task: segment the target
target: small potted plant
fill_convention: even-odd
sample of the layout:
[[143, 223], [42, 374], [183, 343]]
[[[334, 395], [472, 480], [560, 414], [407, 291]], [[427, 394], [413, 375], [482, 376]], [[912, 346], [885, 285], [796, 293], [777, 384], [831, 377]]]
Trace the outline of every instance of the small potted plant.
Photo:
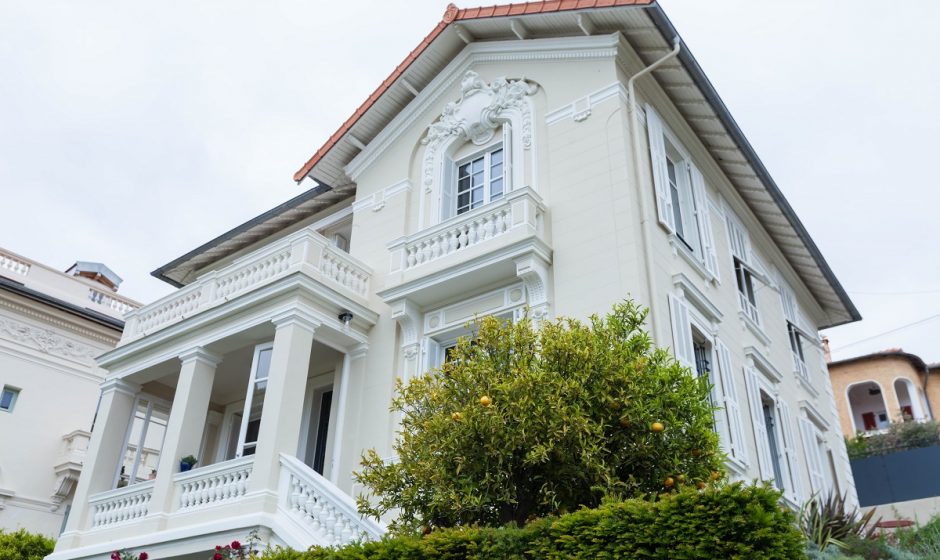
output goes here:
[[191, 470], [194, 465], [198, 462], [196, 458], [192, 455], [188, 455], [180, 459], [180, 472], [186, 472]]

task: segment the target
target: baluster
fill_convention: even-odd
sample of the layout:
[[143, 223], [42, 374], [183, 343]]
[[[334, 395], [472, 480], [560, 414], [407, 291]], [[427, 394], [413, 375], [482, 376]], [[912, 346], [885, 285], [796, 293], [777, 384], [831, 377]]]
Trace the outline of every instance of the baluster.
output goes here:
[[467, 247], [469, 239], [469, 230], [468, 225], [464, 224], [460, 226], [459, 233], [459, 248], [463, 248]]
[[495, 215], [491, 215], [483, 218], [484, 222], [483, 229], [483, 239], [491, 239], [494, 235], [494, 223]]
[[406, 268], [412, 268], [416, 263], [417, 259], [415, 253], [415, 247], [408, 247], [406, 250], [407, 255], [406, 256]]
[[447, 252], [448, 254], [452, 253], [457, 250], [459, 242], [459, 230], [453, 229], [447, 232]]

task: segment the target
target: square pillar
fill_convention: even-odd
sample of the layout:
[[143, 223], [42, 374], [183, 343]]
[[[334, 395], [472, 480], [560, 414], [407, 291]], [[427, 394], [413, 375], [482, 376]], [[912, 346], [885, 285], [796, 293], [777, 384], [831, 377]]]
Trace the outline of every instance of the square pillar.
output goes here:
[[119, 379], [108, 379], [101, 384], [101, 396], [92, 433], [73, 501], [73, 506], [65, 531], [57, 543], [57, 549], [69, 548], [77, 544], [77, 539], [69, 534], [87, 528], [91, 515], [87, 504], [89, 496], [112, 489], [116, 472], [121, 461], [124, 443], [129, 423], [133, 414], [136, 397], [140, 389], [140, 385]]
[[[350, 384], [354, 375], [361, 378], [365, 362], [365, 358], [368, 348], [365, 344], [361, 344], [351, 352], [344, 354], [343, 363], [340, 375], [335, 427], [330, 472], [330, 481], [348, 492], [351, 487], [351, 480], [348, 475], [352, 468], [342, 461], [344, 449], [351, 449], [350, 443], [355, 441], [347, 427], [346, 419], [350, 412], [359, 407], [350, 407]], [[343, 469], [349, 468], [348, 472]]]
[[168, 513], [175, 509], [173, 504], [174, 492], [173, 478], [179, 471], [179, 459], [187, 455], [197, 455], [201, 444], [216, 368], [223, 358], [199, 347], [188, 351], [180, 355], [181, 367], [163, 444], [160, 454], [154, 488], [149, 509], [150, 514]]
[[[263, 403], [253, 469], [249, 483], [249, 492], [270, 492], [276, 494], [280, 472], [280, 453], [296, 455], [301, 427], [309, 365], [315, 331], [319, 324], [317, 320], [297, 308], [272, 319], [276, 328], [266, 390]], [[272, 508], [276, 506], [275, 502], [267, 505]]]

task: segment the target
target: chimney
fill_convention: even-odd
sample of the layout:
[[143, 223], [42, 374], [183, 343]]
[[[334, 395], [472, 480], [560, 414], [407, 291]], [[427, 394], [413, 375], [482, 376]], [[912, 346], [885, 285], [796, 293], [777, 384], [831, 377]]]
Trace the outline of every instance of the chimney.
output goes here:
[[823, 350], [824, 354], [824, 358], [827, 364], [831, 362], [832, 360], [830, 348], [829, 340], [827, 336], [823, 336], [822, 339]]
[[112, 291], [117, 292], [122, 279], [108, 267], [102, 263], [81, 261], [76, 261], [65, 273], [70, 275], [84, 278], [102, 284]]

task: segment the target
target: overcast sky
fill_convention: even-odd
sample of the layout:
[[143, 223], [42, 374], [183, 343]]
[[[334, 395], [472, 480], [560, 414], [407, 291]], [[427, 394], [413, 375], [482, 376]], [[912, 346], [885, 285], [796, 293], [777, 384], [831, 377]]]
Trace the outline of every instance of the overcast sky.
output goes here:
[[[302, 191], [291, 175], [439, 21], [447, 2], [420, 0], [372, 2], [218, 1], [150, 3], [0, 0], [0, 246], [64, 270], [75, 259], [103, 261], [123, 277], [122, 294], [147, 302], [172, 290], [149, 275], [149, 271]], [[925, 0], [903, 2], [790, 0], [663, 0], [663, 6], [866, 319], [828, 332], [837, 358], [899, 346], [930, 361], [939, 361], [940, 287], [937, 150], [940, 131], [939, 1]], [[918, 325], [882, 334], [930, 317]]]

